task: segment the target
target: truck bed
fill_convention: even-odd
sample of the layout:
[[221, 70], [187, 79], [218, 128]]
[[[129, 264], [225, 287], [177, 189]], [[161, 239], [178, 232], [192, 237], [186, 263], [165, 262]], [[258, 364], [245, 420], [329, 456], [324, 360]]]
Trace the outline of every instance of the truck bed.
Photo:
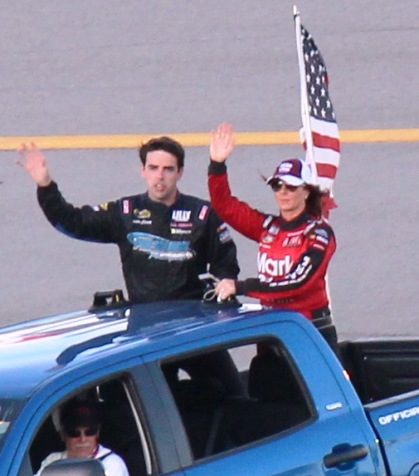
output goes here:
[[348, 372], [352, 382], [361, 400], [365, 404], [375, 402], [419, 389], [419, 339], [399, 338], [389, 338], [385, 339], [371, 339], [351, 341], [346, 341], [339, 344], [342, 363]]

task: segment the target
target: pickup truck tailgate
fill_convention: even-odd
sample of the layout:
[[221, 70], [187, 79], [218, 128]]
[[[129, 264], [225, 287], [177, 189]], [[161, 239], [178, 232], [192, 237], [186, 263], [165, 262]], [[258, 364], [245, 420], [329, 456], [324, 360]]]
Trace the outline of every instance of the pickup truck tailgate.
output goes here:
[[413, 466], [419, 462], [419, 392], [415, 391], [394, 397], [377, 402], [365, 405], [366, 412], [379, 438], [390, 474], [409, 474]]

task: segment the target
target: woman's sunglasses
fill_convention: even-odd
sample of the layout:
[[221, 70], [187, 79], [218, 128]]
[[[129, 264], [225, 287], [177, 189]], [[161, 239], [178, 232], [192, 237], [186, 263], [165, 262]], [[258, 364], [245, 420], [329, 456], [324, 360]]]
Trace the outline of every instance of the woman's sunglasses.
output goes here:
[[70, 438], [79, 438], [83, 435], [82, 434], [86, 437], [91, 437], [97, 435], [99, 428], [97, 427], [90, 427], [83, 429], [85, 430], [74, 428], [76, 429], [69, 429], [65, 430], [65, 434]]
[[285, 189], [291, 192], [292, 192], [296, 191], [299, 187], [300, 186], [295, 186], [289, 185], [281, 181], [275, 181], [270, 184], [272, 189], [274, 192], [278, 192], [282, 190], [283, 189]]

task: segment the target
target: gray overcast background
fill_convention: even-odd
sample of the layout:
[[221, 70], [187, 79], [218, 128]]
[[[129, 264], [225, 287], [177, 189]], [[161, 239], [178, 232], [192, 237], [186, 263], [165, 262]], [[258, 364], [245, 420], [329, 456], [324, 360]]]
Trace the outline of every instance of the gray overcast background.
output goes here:
[[[298, 71], [291, 1], [255, 0], [179, 0], [175, 1], [47, 0], [2, 0], [0, 22], [0, 104], [0, 136], [207, 132], [223, 121], [230, 121], [238, 131], [296, 131], [300, 128]], [[419, 268], [418, 143], [380, 143], [376, 144], [343, 144], [341, 165], [335, 185], [335, 195], [339, 208], [332, 213], [331, 221], [338, 239], [338, 251], [332, 261], [329, 276], [335, 321], [342, 338], [371, 335], [419, 334], [418, 284]], [[299, 0], [302, 22], [314, 37], [328, 65], [331, 93], [340, 129], [419, 128], [418, 110], [419, 6], [418, 1], [372, 0], [366, 3], [358, 0]], [[94, 291], [123, 287], [117, 248], [111, 245], [97, 245], [74, 241], [53, 230], [43, 217], [35, 200], [35, 187], [23, 170], [15, 165], [16, 152], [0, 152], [0, 200], [1, 222], [0, 245], [0, 324], [5, 324], [88, 307]], [[94, 204], [144, 190], [135, 149], [116, 150], [46, 151], [53, 175], [68, 200], [76, 204]], [[302, 155], [302, 148], [295, 146], [238, 147], [228, 163], [234, 193], [258, 208], [274, 212], [274, 199], [260, 179], [260, 173], [269, 174], [278, 162], [289, 155]], [[181, 185], [182, 191], [207, 197], [206, 176], [208, 153], [206, 148], [188, 148], [186, 170]], [[243, 277], [256, 275], [256, 245], [236, 235]]]

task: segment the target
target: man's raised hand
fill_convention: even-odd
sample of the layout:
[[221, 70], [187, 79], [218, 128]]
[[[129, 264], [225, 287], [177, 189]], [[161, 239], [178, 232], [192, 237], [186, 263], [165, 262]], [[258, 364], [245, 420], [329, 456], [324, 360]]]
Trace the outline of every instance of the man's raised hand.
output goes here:
[[37, 185], [41, 187], [48, 186], [51, 182], [48, 165], [44, 156], [34, 143], [32, 142], [29, 144], [22, 144], [18, 151], [21, 159], [17, 160], [17, 164], [26, 170]]

